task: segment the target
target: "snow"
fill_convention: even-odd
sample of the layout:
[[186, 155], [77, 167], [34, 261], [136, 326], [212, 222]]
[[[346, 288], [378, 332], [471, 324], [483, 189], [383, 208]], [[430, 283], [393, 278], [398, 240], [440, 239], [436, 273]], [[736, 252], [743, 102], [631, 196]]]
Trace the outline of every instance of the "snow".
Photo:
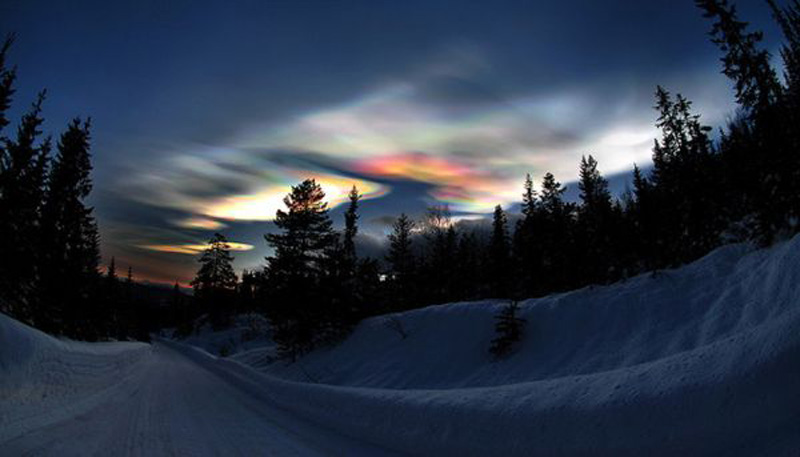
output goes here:
[[[88, 438], [79, 445], [114, 444], [121, 454], [152, 455], [227, 452], [286, 455], [377, 455], [392, 451], [404, 454], [473, 456], [706, 455], [795, 455], [800, 446], [800, 236], [762, 251], [743, 244], [723, 247], [687, 267], [639, 276], [615, 285], [588, 288], [523, 302], [519, 312], [528, 322], [522, 342], [508, 359], [494, 362], [488, 351], [494, 315], [504, 303], [496, 301], [439, 305], [396, 315], [409, 335], [404, 339], [379, 316], [362, 322], [349, 338], [336, 347], [317, 350], [294, 364], [273, 361], [274, 347], [262, 339], [242, 342], [237, 329], [216, 334], [205, 329], [184, 342], [160, 341], [152, 346], [123, 343], [94, 345], [57, 341], [0, 315], [0, 454], [34, 452], [62, 455], [74, 433]], [[217, 357], [186, 342], [218, 354], [220, 337], [230, 345], [230, 357]], [[60, 368], [62, 378], [47, 381], [50, 365]], [[121, 415], [118, 409], [143, 413]], [[97, 426], [97, 437], [88, 432]]]
[[79, 343], [57, 340], [0, 314], [0, 456], [32, 455], [75, 456], [81, 455], [148, 456], [173, 455], [257, 455], [324, 456], [335, 455], [339, 449], [348, 449], [348, 455], [363, 456], [394, 455], [382, 449], [341, 436], [296, 418], [274, 405], [261, 384], [262, 376], [250, 370], [229, 370], [212, 356], [188, 346], [162, 342], [151, 345], [131, 343]]
[[138, 343], [82, 343], [56, 339], [0, 314], [0, 426], [0, 443], [9, 437], [31, 427], [40, 427], [78, 414], [108, 400], [108, 387], [119, 382], [137, 368], [137, 363], [149, 352], [149, 346]]
[[[210, 323], [206, 322], [204, 318], [199, 319], [195, 324], [198, 328], [185, 338], [178, 338], [183, 344], [198, 347], [213, 355], [225, 356], [232, 353], [254, 348], [266, 349], [272, 346], [268, 321], [261, 315], [253, 313], [239, 315], [234, 317], [230, 327], [217, 331], [213, 330]], [[174, 331], [166, 332], [174, 337]]]

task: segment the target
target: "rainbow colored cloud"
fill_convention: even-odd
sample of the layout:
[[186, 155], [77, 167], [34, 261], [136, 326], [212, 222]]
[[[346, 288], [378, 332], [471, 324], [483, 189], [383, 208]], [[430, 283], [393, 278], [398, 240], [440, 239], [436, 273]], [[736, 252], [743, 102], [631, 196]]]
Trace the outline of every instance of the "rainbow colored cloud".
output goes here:
[[320, 184], [326, 195], [329, 208], [333, 208], [347, 201], [352, 187], [356, 186], [363, 199], [369, 199], [378, 198], [388, 194], [390, 188], [384, 185], [362, 179], [346, 177], [328, 173], [297, 170], [286, 170], [283, 175], [285, 183], [280, 184], [270, 183], [250, 193], [227, 196], [218, 199], [205, 202], [195, 210], [202, 215], [224, 220], [259, 221], [274, 220], [277, 210], [286, 208], [283, 202], [284, 197], [291, 191], [291, 186], [305, 179], [313, 178]]
[[435, 186], [429, 194], [438, 201], [447, 204], [455, 211], [482, 213], [489, 212], [496, 205], [507, 205], [517, 199], [519, 183], [515, 180], [505, 179], [484, 169], [479, 169], [445, 156], [435, 156], [419, 153], [404, 153], [393, 155], [361, 159], [353, 163], [353, 169], [359, 173], [370, 176], [397, 179], [404, 179], [427, 183]]
[[[141, 248], [158, 252], [173, 253], [192, 255], [196, 255], [204, 251], [209, 246], [206, 244], [154, 244], [150, 245], [140, 245]], [[231, 251], [248, 251], [254, 249], [254, 246], [249, 244], [236, 242], [227, 242], [228, 246]]]

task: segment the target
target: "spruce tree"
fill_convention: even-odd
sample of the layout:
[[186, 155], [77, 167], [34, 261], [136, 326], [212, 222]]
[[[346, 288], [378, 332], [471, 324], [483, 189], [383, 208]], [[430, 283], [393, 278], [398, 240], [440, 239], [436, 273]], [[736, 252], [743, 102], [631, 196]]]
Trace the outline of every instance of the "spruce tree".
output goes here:
[[579, 196], [582, 202], [578, 209], [578, 215], [576, 239], [578, 254], [578, 267], [574, 273], [579, 276], [579, 284], [603, 282], [611, 277], [612, 260], [615, 256], [612, 247], [612, 238], [615, 229], [614, 225], [611, 196], [608, 190], [608, 183], [602, 176], [597, 168], [598, 162], [590, 155], [582, 157], [580, 165], [578, 186], [580, 190]]
[[[42, 328], [51, 331], [58, 331], [61, 325], [71, 328], [80, 322], [96, 321], [102, 313], [97, 292], [99, 256], [99, 235], [92, 208], [87, 206], [85, 202], [92, 190], [89, 123], [74, 119], [61, 136], [57, 146], [58, 152], [54, 160], [49, 177], [49, 183], [42, 212], [42, 253], [41, 258]], [[105, 306], [118, 306], [118, 303], [109, 303]], [[55, 321], [60, 318], [66, 320], [60, 324]]]
[[573, 206], [563, 201], [563, 195], [566, 190], [554, 177], [551, 173], [546, 173], [542, 181], [541, 198], [541, 212], [540, 233], [537, 237], [537, 241], [541, 243], [542, 281], [546, 289], [552, 291], [564, 290], [569, 287], [574, 279], [569, 268], [572, 254], [573, 226]]
[[[6, 68], [6, 59], [8, 52], [14, 41], [14, 36], [10, 35], [5, 40], [2, 46], [0, 46], [0, 135], [9, 122], [6, 112], [10, 107], [14, 90], [13, 86], [16, 76], [16, 68]], [[3, 144], [0, 144], [0, 156], [1, 158], [5, 151]], [[0, 177], [2, 172], [3, 160], [0, 160]]]
[[[455, 278], [454, 283], [454, 293], [453, 300], [473, 300], [485, 297], [489, 292], [489, 285], [486, 279], [488, 264], [484, 259], [489, 255], [475, 231], [469, 231], [460, 235], [457, 245], [454, 263]], [[506, 264], [507, 274], [510, 275], [510, 259], [506, 258]], [[506, 278], [507, 282], [511, 278]]]
[[537, 239], [537, 233], [540, 228], [541, 217], [540, 204], [537, 198], [537, 194], [533, 187], [533, 182], [530, 174], [526, 174], [523, 188], [522, 201], [522, 218], [517, 221], [512, 240], [512, 264], [517, 280], [510, 292], [515, 296], [519, 295], [530, 296], [536, 295], [543, 290], [540, 277], [541, 271], [541, 240]]
[[492, 233], [489, 246], [489, 269], [488, 273], [489, 279], [489, 290], [492, 297], [499, 298], [503, 298], [507, 297], [509, 293], [510, 269], [510, 253], [509, 238], [506, 215], [501, 206], [497, 205], [494, 209], [492, 227]]
[[735, 86], [737, 102], [746, 109], [758, 112], [766, 109], [778, 100], [783, 90], [775, 72], [770, 63], [770, 54], [765, 50], [757, 48], [764, 35], [760, 32], [748, 32], [747, 23], [739, 20], [735, 6], [729, 4], [727, 0], [696, 0], [696, 5], [704, 11], [704, 17], [715, 20], [711, 32], [712, 40], [724, 54], [721, 60], [723, 64], [723, 73], [733, 81]]
[[780, 142], [784, 153], [779, 167], [783, 173], [782, 191], [789, 211], [788, 219], [794, 219], [794, 231], [800, 230], [800, 198], [800, 129], [796, 127], [800, 124], [800, 0], [791, 0], [785, 8], [779, 8], [773, 0], [767, 0], [783, 33], [785, 42], [781, 49], [781, 53], [785, 70], [786, 89], [780, 112], [780, 117], [783, 133], [772, 139]]
[[495, 317], [495, 329], [496, 337], [491, 341], [491, 345], [489, 351], [496, 359], [501, 359], [508, 356], [512, 351], [515, 344], [522, 340], [526, 320], [522, 318], [518, 317], [519, 307], [517, 300], [511, 300]]
[[659, 86], [656, 95], [659, 117], [656, 125], [662, 132], [662, 138], [655, 141], [653, 152], [653, 196], [659, 209], [657, 213], [659, 220], [655, 227], [658, 231], [654, 235], [658, 250], [661, 254], [655, 261], [660, 266], [676, 265], [691, 260], [715, 246], [720, 224], [721, 203], [715, 193], [724, 186], [716, 162], [708, 135], [710, 128], [700, 124], [700, 116], [692, 113], [691, 102], [679, 94], [674, 100], [671, 94]]
[[411, 306], [414, 298], [415, 257], [413, 252], [411, 235], [415, 225], [413, 221], [403, 212], [392, 225], [392, 233], [388, 234], [389, 247], [386, 259], [389, 265], [389, 279], [395, 304], [390, 306], [394, 309], [405, 309]]
[[[727, 163], [728, 193], [743, 196], [731, 206], [742, 208], [738, 214], [744, 218], [754, 213], [756, 220], [752, 235], [763, 244], [768, 244], [779, 234], [792, 226], [800, 216], [800, 159], [796, 147], [796, 120], [786, 108], [784, 89], [771, 65], [769, 52], [759, 48], [763, 33], [749, 31], [747, 23], [739, 20], [736, 9], [725, 0], [696, 0], [697, 5], [704, 11], [705, 17], [714, 20], [711, 33], [714, 42], [722, 52], [723, 73], [734, 83], [737, 101], [742, 111], [741, 119], [729, 126], [728, 146], [734, 144], [734, 148], [723, 148]], [[743, 184], [748, 187], [743, 192], [735, 188]]]
[[342, 246], [343, 252], [344, 271], [347, 276], [354, 275], [357, 258], [355, 245], [355, 241], [358, 231], [357, 221], [359, 217], [358, 212], [359, 203], [361, 196], [358, 192], [356, 186], [353, 186], [348, 196], [349, 200], [349, 204], [345, 214], [345, 226]]
[[3, 151], [0, 181], [0, 214], [14, 216], [0, 218], [0, 250], [3, 254], [0, 258], [0, 294], [4, 295], [9, 307], [7, 311], [17, 318], [35, 325], [38, 296], [36, 289], [39, 274], [41, 231], [41, 215], [47, 176], [50, 147], [49, 138], [39, 142], [43, 120], [41, 113], [45, 93], [41, 92], [31, 110], [22, 117], [15, 139], [1, 138]]
[[118, 276], [116, 272], [116, 257], [112, 256], [111, 261], [106, 270], [106, 274], [102, 279], [102, 296], [99, 301], [103, 305], [97, 309], [93, 310], [94, 314], [88, 321], [75, 321], [70, 325], [72, 334], [81, 339], [97, 339], [103, 336], [123, 334], [122, 328], [123, 324], [121, 315], [122, 293]]

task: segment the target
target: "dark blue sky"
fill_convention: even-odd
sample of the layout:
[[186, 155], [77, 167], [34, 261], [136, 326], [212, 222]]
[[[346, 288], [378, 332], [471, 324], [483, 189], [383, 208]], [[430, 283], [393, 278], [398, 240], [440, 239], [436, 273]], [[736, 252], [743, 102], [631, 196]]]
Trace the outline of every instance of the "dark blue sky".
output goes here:
[[[505, 2], [289, 1], [199, 2], [195, 1], [57, 2], [6, 0], [0, 5], [0, 31], [19, 34], [10, 58], [18, 67], [19, 84], [13, 112], [18, 115], [44, 86], [48, 89], [46, 130], [55, 134], [75, 115], [94, 118], [95, 190], [92, 198], [101, 225], [104, 260], [115, 254], [118, 265], [132, 264], [139, 277], [162, 281], [189, 280], [195, 268], [193, 251], [216, 230], [255, 249], [237, 252], [237, 268], [258, 266], [267, 252], [261, 235], [272, 228], [269, 220], [287, 187], [307, 176], [318, 177], [335, 201], [353, 182], [366, 192], [362, 220], [365, 231], [379, 238], [387, 216], [406, 211], [417, 214], [431, 203], [448, 203], [455, 214], [467, 217], [484, 214], [495, 204], [514, 205], [526, 171], [538, 179], [548, 170], [565, 183], [575, 179], [580, 154], [594, 153], [606, 174], [624, 173], [636, 162], [646, 166], [655, 132], [652, 94], [657, 83], [691, 98], [707, 124], [720, 125], [734, 110], [728, 82], [719, 73], [718, 51], [707, 39], [708, 23], [690, 1], [551, 1]], [[775, 52], [779, 37], [763, 1], [738, 1], [741, 16], [766, 32], [765, 46]]]

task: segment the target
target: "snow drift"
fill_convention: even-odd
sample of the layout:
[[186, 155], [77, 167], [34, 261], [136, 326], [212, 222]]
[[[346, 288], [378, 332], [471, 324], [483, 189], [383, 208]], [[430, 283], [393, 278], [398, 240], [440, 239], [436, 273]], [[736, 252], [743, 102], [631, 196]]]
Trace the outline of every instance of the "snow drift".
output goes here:
[[0, 442], [33, 426], [41, 427], [88, 410], [109, 397], [111, 388], [123, 381], [137, 368], [136, 364], [150, 349], [150, 345], [139, 343], [83, 343], [57, 339], [0, 314], [0, 426]]
[[491, 362], [487, 348], [493, 335], [493, 317], [502, 303], [480, 302], [436, 306], [397, 315], [409, 336], [405, 339], [385, 325], [385, 317], [365, 320], [344, 343], [332, 349], [316, 351], [292, 365], [269, 363], [264, 351], [250, 350], [232, 357], [271, 375], [264, 380], [276, 403], [343, 432], [405, 452], [438, 455], [791, 455], [800, 449], [800, 236], [769, 249], [755, 251], [747, 245], [726, 246], [690, 265], [678, 269], [643, 275], [612, 286], [595, 287], [523, 302], [521, 312], [528, 323], [524, 341], [507, 361]]

